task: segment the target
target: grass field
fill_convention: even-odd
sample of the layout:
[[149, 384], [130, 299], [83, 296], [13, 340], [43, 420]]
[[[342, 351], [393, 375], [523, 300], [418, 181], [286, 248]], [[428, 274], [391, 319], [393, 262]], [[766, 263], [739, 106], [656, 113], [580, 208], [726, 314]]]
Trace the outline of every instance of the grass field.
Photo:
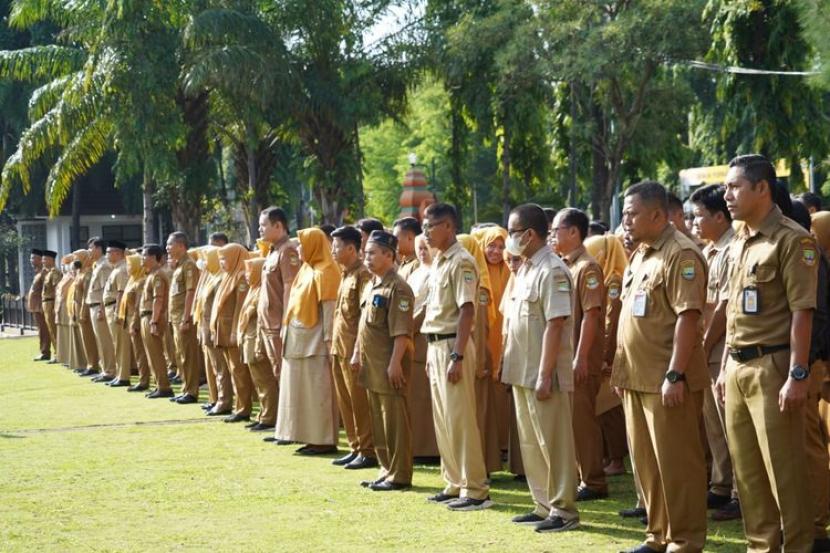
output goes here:
[[[307, 458], [294, 455], [295, 447], [269, 445], [243, 428], [205, 417], [197, 405], [181, 406], [88, 382], [62, 367], [30, 361], [36, 350], [35, 339], [0, 339], [0, 551], [303, 551], [366, 551], [371, 549], [437, 551], [487, 550], [498, 551], [579, 551], [585, 553], [618, 551], [642, 541], [644, 527], [637, 521], [623, 521], [615, 512], [634, 503], [630, 475], [611, 479], [611, 499], [581, 504], [582, 530], [561, 534], [535, 534], [532, 529], [511, 524], [511, 516], [529, 511], [531, 502], [525, 485], [514, 481], [509, 473], [494, 474], [492, 496], [497, 506], [482, 512], [455, 513], [425, 500], [442, 483], [436, 466], [417, 466], [412, 491], [375, 493], [359, 487], [359, 480], [373, 477], [374, 471], [348, 471], [331, 466], [330, 458]], [[742, 539], [739, 524], [710, 523], [707, 551], [742, 551]]]

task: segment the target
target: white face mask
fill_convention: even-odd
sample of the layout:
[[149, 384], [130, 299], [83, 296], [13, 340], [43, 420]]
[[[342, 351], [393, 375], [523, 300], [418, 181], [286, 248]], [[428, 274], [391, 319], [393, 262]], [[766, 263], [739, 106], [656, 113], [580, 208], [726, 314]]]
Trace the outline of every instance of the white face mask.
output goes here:
[[521, 238], [525, 235], [527, 231], [525, 231], [516, 239], [513, 235], [509, 235], [505, 243], [505, 249], [510, 255], [519, 257], [523, 255], [524, 251], [526, 250], [527, 244], [521, 244]]

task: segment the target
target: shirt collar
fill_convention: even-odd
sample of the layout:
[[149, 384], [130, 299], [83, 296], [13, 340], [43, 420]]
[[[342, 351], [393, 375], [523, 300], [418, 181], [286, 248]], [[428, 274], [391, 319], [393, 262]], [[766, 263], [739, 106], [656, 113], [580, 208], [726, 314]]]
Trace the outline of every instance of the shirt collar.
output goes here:
[[530, 266], [537, 266], [549, 255], [553, 255], [548, 245], [544, 244], [531, 258], [525, 261], [525, 265]]
[[439, 258], [448, 259], [452, 257], [456, 254], [463, 249], [460, 243], [457, 241], [446, 250], [439, 255]]
[[567, 254], [562, 257], [562, 259], [566, 265], [571, 266], [586, 252], [584, 245], [580, 245], [579, 247]]
[[648, 247], [651, 249], [660, 250], [669, 238], [674, 235], [675, 230], [674, 226], [669, 223], [655, 242]]
[[347, 276], [353, 273], [359, 269], [362, 264], [362, 261], [358, 258], [352, 265], [346, 268], [342, 271], [343, 276]]
[[273, 252], [278, 250], [283, 244], [289, 240], [289, 238], [288, 234], [285, 234], [284, 236], [271, 246], [270, 251]]
[[719, 252], [728, 247], [730, 243], [734, 237], [735, 233], [734, 229], [730, 226], [721, 236], [717, 241], [712, 244], [713, 249]]

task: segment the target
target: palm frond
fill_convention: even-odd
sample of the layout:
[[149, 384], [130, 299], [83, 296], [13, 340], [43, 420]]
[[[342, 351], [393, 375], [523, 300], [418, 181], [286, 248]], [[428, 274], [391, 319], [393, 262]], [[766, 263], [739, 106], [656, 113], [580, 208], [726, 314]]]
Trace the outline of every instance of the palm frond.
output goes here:
[[78, 48], [68, 47], [52, 44], [29, 47], [17, 50], [10, 50], [0, 51], [0, 77], [29, 82], [39, 82], [65, 76], [82, 68], [87, 53]]
[[66, 91], [70, 84], [83, 76], [82, 72], [75, 72], [55, 79], [39, 87], [33, 91], [28, 103], [28, 112], [29, 120], [34, 121], [39, 119], [55, 106], [60, 99], [62, 94]]

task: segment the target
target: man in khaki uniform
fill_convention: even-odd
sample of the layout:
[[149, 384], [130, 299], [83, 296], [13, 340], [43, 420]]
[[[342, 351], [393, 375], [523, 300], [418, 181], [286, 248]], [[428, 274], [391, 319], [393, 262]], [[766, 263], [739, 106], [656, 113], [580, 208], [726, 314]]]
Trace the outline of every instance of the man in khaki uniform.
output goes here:
[[92, 378], [92, 382], [109, 382], [117, 377], [114, 345], [113, 340], [107, 320], [103, 300], [104, 290], [112, 268], [104, 255], [107, 247], [107, 242], [95, 236], [88, 241], [87, 246], [94, 264], [89, 288], [86, 292], [85, 303], [89, 307], [91, 320], [96, 342], [102, 373]]
[[41, 304], [46, 325], [49, 335], [52, 351], [56, 355], [48, 363], [53, 364], [59, 363], [56, 358], [57, 354], [57, 326], [55, 322], [55, 305], [57, 290], [57, 286], [61, 279], [61, 272], [55, 267], [56, 252], [49, 250], [44, 250], [42, 258], [43, 268], [43, 286], [41, 300]]
[[146, 395], [149, 399], [164, 398], [170, 398], [175, 395], [170, 386], [164, 354], [163, 335], [167, 326], [168, 306], [168, 294], [169, 282], [165, 273], [161, 270], [164, 250], [157, 244], [149, 244], [144, 246], [143, 253], [143, 265], [147, 274], [142, 292], [140, 308], [141, 326], [141, 332], [147, 358], [156, 381], [156, 388]]
[[816, 305], [818, 250], [814, 239], [795, 222], [783, 216], [773, 199], [776, 194], [776, 175], [772, 164], [761, 155], [744, 155], [731, 160], [725, 182], [725, 201], [734, 220], [742, 221], [730, 249], [731, 272], [729, 281], [724, 362], [717, 384], [719, 397], [725, 395], [727, 432], [742, 510], [749, 551], [777, 551], [782, 550], [788, 552], [810, 552], [813, 544], [813, 511], [810, 499], [803, 406], [807, 397], [810, 371], [808, 363], [813, 311]]
[[[182, 384], [181, 369], [178, 365], [178, 357], [175, 346], [172, 324], [167, 316], [168, 321], [163, 333], [163, 349], [166, 365], [168, 378], [171, 384]], [[175, 262], [169, 258], [165, 249], [162, 262], [161, 270], [169, 284], [173, 279], [174, 267], [171, 265]]]
[[174, 232], [169, 235], [166, 246], [168, 256], [175, 262], [175, 268], [170, 285], [168, 306], [170, 322], [172, 326], [177, 362], [182, 381], [181, 395], [170, 400], [180, 404], [189, 404], [198, 402], [200, 381], [199, 360], [199, 349], [195, 326], [192, 319], [192, 308], [199, 277], [198, 267], [188, 254], [188, 237], [182, 232]]
[[428, 244], [439, 251], [431, 267], [422, 333], [428, 340], [428, 367], [432, 392], [433, 414], [443, 476], [446, 485], [443, 491], [431, 497], [430, 501], [447, 504], [448, 509], [463, 511], [479, 510], [492, 506], [480, 438], [476, 421], [475, 380], [476, 365], [475, 348], [471, 338], [475, 317], [475, 306], [478, 299], [478, 275], [475, 260], [456, 240], [457, 216], [455, 209], [450, 205], [437, 203], [427, 207], [424, 231]]
[[373, 218], [364, 218], [359, 220], [354, 224], [361, 234], [362, 238], [362, 243], [360, 251], [362, 257], [362, 255], [369, 236], [375, 230], [384, 230], [383, 223], [377, 219]]
[[668, 223], [666, 190], [660, 183], [644, 181], [626, 190], [623, 213], [623, 227], [640, 246], [633, 255], [623, 283], [622, 308], [618, 332], [618, 348], [610, 384], [621, 390], [632, 457], [643, 492], [648, 524], [645, 543], [630, 550], [639, 553], [654, 551], [698, 552], [703, 550], [706, 534], [706, 469], [699, 424], [704, 390], [709, 384], [703, 350], [701, 315], [706, 301], [706, 267], [701, 252], [692, 241]]
[[[262, 345], [271, 364], [279, 389], [279, 378], [282, 360], [282, 343], [281, 334], [284, 311], [287, 304], [292, 283], [301, 265], [299, 254], [289, 238], [287, 217], [282, 209], [275, 207], [268, 207], [259, 216], [259, 230], [261, 239], [269, 245], [270, 249], [263, 267], [261, 288], [257, 312], [257, 318]], [[263, 439], [267, 441], [278, 441], [270, 436]]]
[[573, 390], [573, 357], [572, 278], [567, 267], [547, 246], [548, 221], [542, 208], [534, 204], [526, 204], [513, 209], [508, 222], [507, 252], [520, 257], [525, 261], [516, 273], [508, 304], [505, 350], [502, 365], [502, 382], [512, 386], [523, 468], [535, 505], [534, 512], [512, 518], [514, 523], [534, 525], [537, 532], [560, 532], [579, 528], [579, 517], [576, 505], [577, 477], [570, 394]]
[[362, 242], [360, 233], [355, 227], [343, 226], [332, 232], [333, 245], [331, 254], [343, 271], [334, 312], [331, 366], [338, 406], [351, 450], [346, 456], [333, 460], [334, 464], [351, 470], [378, 466], [372, 438], [372, 422], [366, 388], [357, 383], [357, 374], [353, 373], [350, 361], [354, 352], [361, 312], [361, 296], [372, 276], [360, 260], [359, 254]]
[[33, 314], [38, 330], [40, 355], [34, 358], [35, 361], [48, 361], [50, 358], [50, 340], [49, 331], [43, 313], [42, 298], [43, 284], [45, 272], [43, 269], [42, 258], [43, 254], [42, 250], [36, 249], [32, 249], [30, 255], [30, 263], [34, 271], [34, 277], [31, 286], [27, 295], [27, 310]]
[[374, 277], [362, 296], [358, 344], [350, 363], [360, 370], [360, 382], [368, 391], [376, 453], [381, 466], [379, 477], [373, 481], [365, 481], [361, 484], [375, 491], [390, 491], [410, 488], [413, 470], [413, 459], [411, 441], [411, 428], [407, 397], [407, 388], [411, 371], [414, 295], [407, 283], [395, 270], [396, 237], [385, 231], [373, 231], [370, 235], [364, 251], [366, 266]]
[[712, 460], [711, 476], [707, 504], [708, 509], [720, 509], [713, 514], [713, 520], [728, 520], [740, 518], [740, 506], [734, 481], [725, 428], [725, 411], [722, 403], [715, 400], [714, 389], [720, 370], [725, 342], [727, 300], [728, 296], [729, 247], [734, 237], [732, 220], [723, 197], [724, 191], [722, 186], [711, 185], [698, 188], [690, 198], [695, 216], [694, 225], [699, 237], [709, 243], [702, 251], [708, 264], [707, 298], [704, 313], [704, 354], [707, 361], [712, 385], [704, 390], [703, 412], [705, 429]]
[[107, 253], [107, 259], [113, 269], [106, 283], [103, 299], [107, 320], [114, 345], [117, 373], [116, 377], [106, 384], [112, 387], [130, 387], [130, 378], [133, 358], [130, 335], [125, 325], [118, 320], [119, 307], [129, 279], [128, 269], [125, 257], [126, 245], [122, 242], [114, 240], [108, 242]]
[[601, 386], [604, 349], [605, 297], [604, 276], [601, 268], [593, 257], [587, 252], [583, 243], [588, 231], [589, 219], [585, 213], [572, 207], [560, 211], [555, 217], [551, 227], [552, 246], [570, 269], [574, 286], [573, 317], [573, 342], [574, 356], [573, 365], [575, 384], [573, 395], [573, 431], [580, 479], [577, 500], [583, 501], [603, 498], [609, 496], [603, 460], [603, 443], [602, 430], [596, 415], [596, 400]]

